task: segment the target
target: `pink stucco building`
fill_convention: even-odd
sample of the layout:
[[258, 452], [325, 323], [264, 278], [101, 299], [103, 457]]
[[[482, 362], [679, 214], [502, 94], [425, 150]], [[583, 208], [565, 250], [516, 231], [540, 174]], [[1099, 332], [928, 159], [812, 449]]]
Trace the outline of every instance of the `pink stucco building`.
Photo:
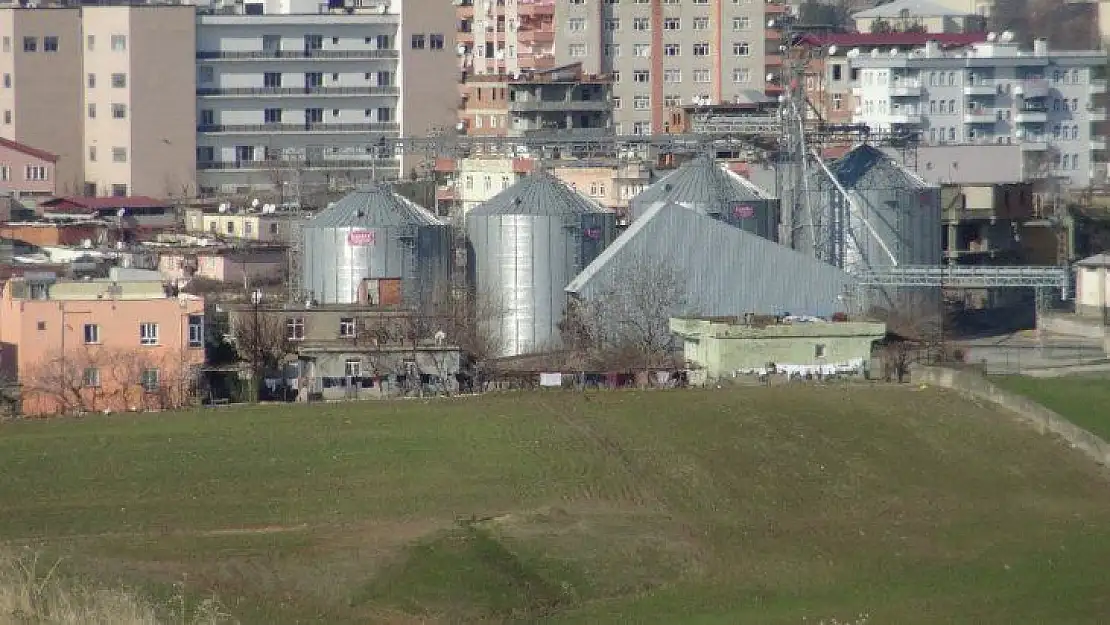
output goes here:
[[17, 380], [20, 412], [29, 415], [166, 408], [180, 406], [187, 400], [199, 367], [204, 361], [204, 302], [200, 297], [170, 294], [159, 279], [133, 272], [130, 276], [116, 270], [108, 280], [61, 281], [48, 274], [23, 276], [5, 283], [0, 297], [0, 371], [7, 380]]
[[8, 139], [0, 138], [0, 189], [18, 192], [23, 195], [40, 196], [54, 196], [56, 188], [56, 168], [57, 156], [45, 151]]

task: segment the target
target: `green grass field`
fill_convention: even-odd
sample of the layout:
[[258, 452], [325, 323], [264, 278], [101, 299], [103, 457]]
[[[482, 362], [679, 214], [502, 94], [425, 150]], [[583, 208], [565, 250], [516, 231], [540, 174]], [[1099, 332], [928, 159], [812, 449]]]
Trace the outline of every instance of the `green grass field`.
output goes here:
[[1007, 390], [1024, 395], [1056, 412], [1069, 420], [1106, 440], [1110, 440], [1110, 377], [1102, 376], [1075, 376], [1051, 378], [1036, 378], [1012, 375], [992, 377], [992, 382]]
[[0, 425], [0, 541], [61, 558], [65, 574], [168, 598], [179, 582], [197, 599], [213, 593], [244, 623], [473, 623], [478, 622], [764, 624], [854, 620], [867, 613], [870, 623], [1101, 623], [1110, 612], [1110, 500], [1107, 474], [1059, 443], [1015, 424], [1010, 418], [945, 392], [907, 387], [796, 386], [719, 391], [617, 392], [601, 394], [541, 393], [446, 400], [249, 408]]

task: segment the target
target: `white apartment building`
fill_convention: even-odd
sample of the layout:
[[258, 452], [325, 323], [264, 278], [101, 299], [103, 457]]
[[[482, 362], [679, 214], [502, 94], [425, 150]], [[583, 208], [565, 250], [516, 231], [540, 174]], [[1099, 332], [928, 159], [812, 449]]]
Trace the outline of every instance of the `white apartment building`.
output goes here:
[[1045, 40], [1037, 40], [1032, 50], [1023, 50], [1016, 43], [991, 41], [948, 52], [933, 43], [909, 52], [889, 52], [877, 49], [850, 56], [850, 65], [859, 71], [859, 87], [855, 88], [856, 105], [853, 120], [880, 131], [917, 133], [923, 144], [1015, 144], [1023, 153], [1026, 180], [1056, 180], [1065, 186], [1082, 188], [1105, 176], [1106, 123], [1107, 115], [1103, 100], [1108, 85], [1101, 72], [1106, 60], [1103, 51], [1050, 51]]
[[581, 62], [586, 73], [614, 74], [614, 123], [617, 134], [647, 134], [664, 132], [668, 108], [699, 102], [716, 104], [750, 100], [753, 93], [763, 94], [766, 83], [766, 0], [561, 0], [556, 7], [556, 56], [559, 63]]
[[265, 3], [246, 3], [241, 14], [203, 14], [197, 16], [196, 53], [197, 179], [201, 193], [227, 193], [292, 184], [346, 186], [370, 179], [392, 179], [408, 174], [422, 156], [396, 153], [394, 139], [400, 136], [425, 136], [454, 127], [457, 103], [454, 8], [450, 2], [411, 3], [398, 0], [364, 0], [356, 7], [334, 2], [321, 4], [316, 0], [271, 0]]

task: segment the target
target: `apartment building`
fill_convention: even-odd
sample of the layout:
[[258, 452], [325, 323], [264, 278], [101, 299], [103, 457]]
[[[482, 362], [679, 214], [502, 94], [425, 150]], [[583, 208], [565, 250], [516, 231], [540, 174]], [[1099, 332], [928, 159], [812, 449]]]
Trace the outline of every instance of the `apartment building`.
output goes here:
[[190, 6], [95, 6], [75, 8], [0, 8], [0, 72], [4, 79], [0, 92], [0, 136], [56, 155], [55, 186], [60, 193], [94, 195], [146, 194], [160, 196], [192, 194], [195, 175], [194, 87], [193, 82], [194, 9]]
[[0, 295], [0, 367], [7, 379], [19, 381], [21, 413], [31, 415], [71, 412], [116, 411], [177, 406], [183, 402], [194, 381], [196, 368], [204, 362], [204, 301], [199, 297], [169, 292], [155, 273], [115, 268], [108, 279], [70, 281], [42, 272], [7, 281]]
[[454, 6], [446, 2], [413, 4], [387, 0], [368, 0], [353, 8], [307, 0], [274, 1], [244, 4], [240, 14], [202, 14], [197, 17], [196, 54], [196, 152], [198, 184], [202, 194], [227, 193], [292, 184], [349, 185], [374, 178], [396, 179], [421, 163], [419, 155], [395, 154], [392, 140], [400, 136], [427, 136], [454, 128], [458, 100], [456, 66], [449, 55], [456, 55]]
[[556, 59], [561, 63], [581, 61], [586, 72], [614, 76], [614, 128], [619, 135], [663, 133], [668, 109], [696, 101], [714, 104], [744, 100], [746, 90], [764, 91], [766, 79], [766, 32], [765, 3], [760, 0], [567, 0], [556, 5]]
[[851, 68], [859, 70], [860, 86], [856, 89], [857, 105], [853, 120], [880, 131], [916, 132], [926, 145], [957, 144], [1013, 144], [1023, 152], [1025, 178], [1032, 180], [1054, 181], [1069, 187], [1088, 187], [1096, 176], [1104, 176], [1106, 141], [1104, 125], [1108, 116], [1102, 102], [1108, 84], [1102, 72], [1106, 57], [1102, 51], [1050, 51], [1045, 40], [1035, 40], [1032, 50], [1022, 50], [1016, 43], [996, 41], [974, 44], [965, 50], [945, 51], [933, 42], [908, 53], [883, 53], [878, 49], [849, 58]]
[[514, 74], [520, 72], [549, 69], [555, 67], [554, 40], [555, 0], [456, 0], [456, 9], [458, 54], [464, 78], [471, 75]]
[[57, 155], [0, 137], [0, 187], [6, 191], [16, 193], [21, 197], [49, 197], [55, 194], [57, 180], [56, 171]]
[[852, 15], [857, 32], [901, 32], [918, 31], [932, 33], [952, 33], [973, 32], [985, 30], [986, 24], [986, 11], [985, 4], [973, 3], [966, 0], [896, 0], [867, 10], [857, 12]]

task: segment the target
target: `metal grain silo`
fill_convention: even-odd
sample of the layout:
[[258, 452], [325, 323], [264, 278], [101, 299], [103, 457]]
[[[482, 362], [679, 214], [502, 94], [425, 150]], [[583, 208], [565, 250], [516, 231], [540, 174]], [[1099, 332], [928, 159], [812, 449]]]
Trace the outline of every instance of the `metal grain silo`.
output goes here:
[[630, 201], [630, 210], [633, 221], [654, 206], [665, 203], [674, 203], [719, 220], [772, 241], [777, 240], [779, 217], [779, 201], [743, 177], [717, 162], [709, 155], [700, 155], [687, 162], [640, 193]]
[[303, 265], [304, 288], [315, 301], [321, 304], [371, 304], [417, 306], [446, 291], [450, 274], [451, 238], [449, 227], [429, 211], [392, 191], [387, 186], [371, 185], [358, 188], [304, 224], [302, 231], [304, 248]]
[[533, 353], [560, 345], [559, 326], [565, 310], [567, 284], [615, 238], [616, 215], [545, 172], [538, 172], [528, 176], [468, 213], [466, 225], [474, 256], [474, 279], [479, 296], [490, 298], [499, 313], [496, 319], [489, 320], [499, 356]]

